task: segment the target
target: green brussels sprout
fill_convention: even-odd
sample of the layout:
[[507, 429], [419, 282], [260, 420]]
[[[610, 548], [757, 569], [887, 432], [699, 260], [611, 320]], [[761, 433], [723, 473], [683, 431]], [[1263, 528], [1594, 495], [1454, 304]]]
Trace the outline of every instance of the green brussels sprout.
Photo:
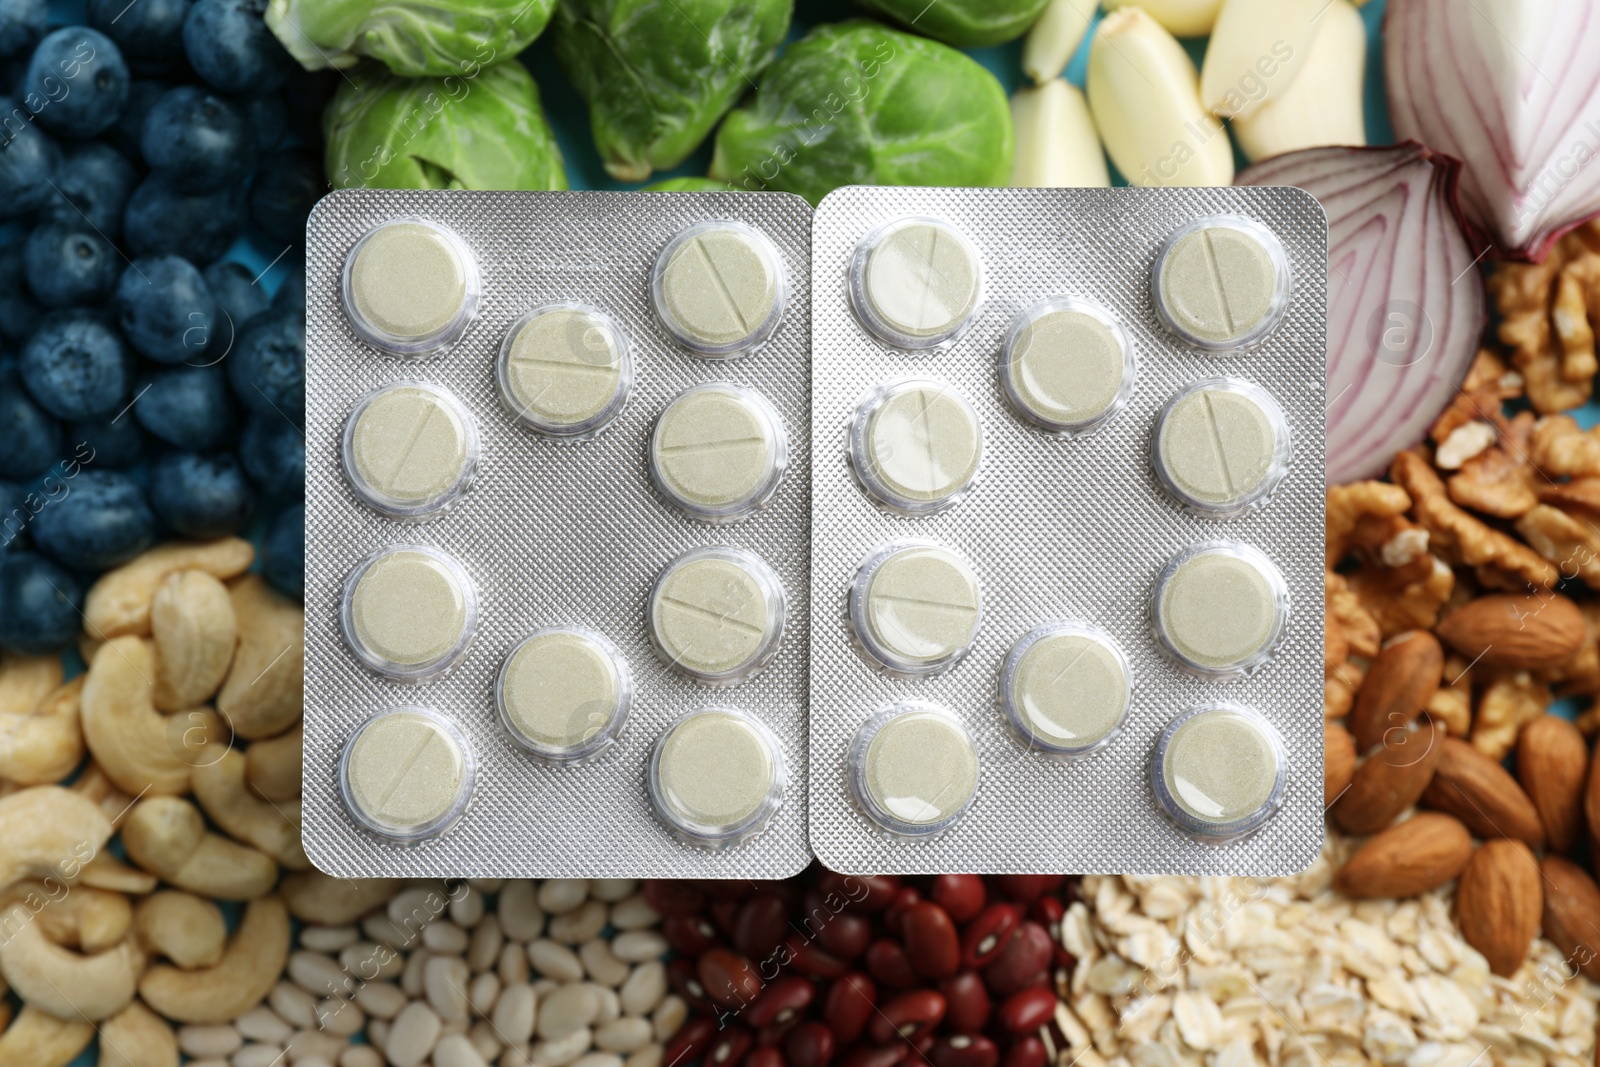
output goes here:
[[711, 178], [686, 176], [661, 180], [643, 187], [640, 191], [664, 192], [673, 191], [703, 192], [708, 191], [737, 191], [728, 182]]
[[974, 186], [1002, 186], [1009, 182], [1013, 155], [1013, 132], [1007, 96], [995, 78], [970, 58], [940, 43], [861, 20], [819, 27], [789, 47], [767, 73], [749, 104], [730, 113], [718, 132], [709, 175], [748, 190], [773, 189], [799, 193], [814, 205], [836, 187], [852, 184]]
[[[985, 47], [1013, 40], [1028, 30], [1041, 14], [1049, 0], [933, 0], [857, 0], [862, 6], [882, 14], [916, 32], [959, 48]], [[1081, 0], [1092, 10], [1094, 0]]]
[[556, 0], [271, 0], [264, 19], [285, 48], [308, 70], [352, 67], [364, 56], [380, 61], [396, 74], [411, 77], [475, 76], [479, 69], [514, 57], [538, 36], [549, 20]]
[[476, 77], [405, 79], [369, 65], [351, 71], [323, 115], [327, 174], [335, 188], [451, 188], [517, 190], [566, 189], [567, 181], [561, 154], [540, 107], [538, 92], [530, 73], [515, 60], [482, 69]]
[[774, 55], [787, 32], [793, 11], [792, 0], [559, 0], [551, 38], [558, 64], [589, 104], [594, 140], [609, 174], [621, 181], [643, 181], [655, 170], [671, 169], [692, 153]]

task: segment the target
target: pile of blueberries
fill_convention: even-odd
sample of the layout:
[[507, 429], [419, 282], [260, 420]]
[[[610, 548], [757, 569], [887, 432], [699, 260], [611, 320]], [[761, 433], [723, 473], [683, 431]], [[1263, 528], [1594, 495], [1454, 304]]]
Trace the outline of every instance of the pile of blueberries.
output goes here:
[[[317, 122], [330, 86], [300, 71], [262, 22], [267, 0], [88, 0], [86, 24], [49, 29], [45, 0], [0, 0], [0, 648], [26, 654], [48, 653], [75, 640], [84, 590], [94, 577], [167, 538], [205, 539], [261, 529], [268, 580], [291, 596], [303, 593], [304, 229], [307, 213], [323, 190]], [[291, 275], [270, 300], [257, 272], [222, 257], [245, 232], [267, 260], [280, 248]]]

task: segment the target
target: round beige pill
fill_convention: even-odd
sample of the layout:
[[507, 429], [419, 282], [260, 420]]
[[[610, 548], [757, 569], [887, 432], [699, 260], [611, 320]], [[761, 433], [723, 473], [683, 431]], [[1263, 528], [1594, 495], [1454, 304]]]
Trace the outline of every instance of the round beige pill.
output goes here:
[[1262, 553], [1246, 545], [1212, 541], [1187, 550], [1170, 562], [1156, 584], [1153, 613], [1156, 635], [1180, 664], [1204, 674], [1230, 674], [1247, 670], [1265, 661], [1282, 636], [1288, 611], [1286, 587], [1278, 570]]
[[648, 629], [655, 650], [668, 667], [705, 684], [732, 685], [748, 679], [765, 666], [777, 652], [785, 619], [783, 589], [771, 567], [754, 554], [739, 548], [713, 547], [691, 550], [669, 564], [654, 583], [648, 602]]
[[501, 724], [513, 741], [537, 758], [568, 764], [593, 758], [618, 738], [631, 709], [632, 685], [626, 662], [613, 644], [597, 634], [580, 629], [548, 628], [531, 634], [506, 657], [496, 680], [496, 702]]
[[885, 386], [872, 393], [857, 411], [850, 433], [850, 461], [860, 486], [875, 502], [890, 510], [908, 514], [931, 513], [959, 502], [974, 484], [982, 461], [983, 441], [977, 413], [963, 396], [941, 383], [927, 380], [908, 380]]
[[1019, 416], [1052, 433], [1083, 433], [1098, 427], [1122, 408], [1132, 387], [1135, 357], [1130, 337], [1109, 313], [1084, 301], [1057, 299], [1032, 308], [1014, 322], [1001, 353], [999, 366], [1002, 390]]
[[1179, 501], [1198, 511], [1222, 516], [1237, 515], [1268, 495], [1287, 473], [1288, 427], [1280, 409], [1270, 396], [1252, 383], [1226, 379], [1212, 379], [1192, 385], [1175, 396], [1158, 418], [1154, 438], [1154, 462], [1159, 480]]
[[1044, 754], [1065, 759], [1081, 758], [1100, 750], [1113, 739], [1126, 720], [1131, 694], [1131, 681], [1127, 661], [1117, 644], [1100, 629], [1066, 620], [1040, 627], [1025, 635], [1011, 650], [1001, 668], [1001, 701], [1009, 723], [1026, 744]]
[[470, 799], [475, 773], [475, 761], [464, 736], [444, 715], [424, 708], [401, 708], [378, 714], [358, 727], [345, 746], [340, 761], [340, 790], [347, 809], [354, 819], [372, 832], [400, 841], [414, 841], [436, 836], [454, 824], [463, 814]]
[[653, 270], [651, 291], [658, 316], [665, 329], [683, 346], [702, 356], [731, 359], [755, 348], [770, 337], [780, 322], [787, 298], [787, 284], [782, 264], [770, 240], [754, 228], [732, 220], [716, 220], [692, 226], [674, 237], [663, 250]]
[[476, 315], [480, 283], [473, 257], [459, 237], [439, 224], [419, 219], [400, 219], [377, 226], [358, 241], [347, 258], [342, 279], [342, 292], [347, 315], [356, 332], [376, 347], [401, 356], [423, 356], [439, 351], [458, 340]]
[[883, 547], [868, 557], [859, 571], [850, 593], [850, 619], [861, 648], [869, 660], [892, 672], [910, 675], [935, 674], [952, 667], [968, 652], [982, 621], [982, 603], [978, 577], [968, 562], [944, 547], [926, 543], [900, 543]]
[[342, 442], [343, 468], [355, 494], [367, 504], [390, 517], [403, 520], [422, 520], [450, 508], [471, 485], [478, 464], [479, 446], [475, 424], [464, 406], [450, 392], [429, 383], [402, 380], [373, 391], [357, 403], [347, 420]]
[[1281, 806], [1285, 773], [1285, 759], [1281, 740], [1269, 722], [1254, 710], [1220, 703], [1190, 710], [1172, 722], [1159, 740], [1152, 766], [1154, 790], [1158, 803], [1181, 829], [1196, 837], [1232, 841], [1258, 828]]
[[1291, 288], [1288, 262], [1280, 243], [1269, 230], [1243, 217], [1217, 216], [1194, 221], [1171, 235], [1158, 258], [1153, 273], [1153, 294], [1158, 315], [1169, 329], [1187, 342], [1206, 349], [1223, 350], [1249, 345], [1271, 331], [1286, 311]]
[[960, 721], [939, 707], [922, 702], [903, 702], [875, 715], [858, 731], [850, 753], [851, 789], [863, 811], [884, 829], [903, 836], [928, 836], [948, 829], [967, 811], [976, 795], [980, 761], [974, 741]]
[[621, 330], [605, 313], [582, 304], [553, 304], [534, 309], [513, 323], [503, 340], [496, 366], [496, 383], [503, 408], [525, 427], [552, 436], [581, 439], [592, 437], [617, 417], [625, 404], [633, 377], [627, 341]]
[[775, 492], [787, 466], [787, 441], [781, 422], [769, 402], [752, 390], [725, 383], [712, 383], [688, 389], [673, 400], [657, 419], [650, 442], [651, 477], [661, 494], [689, 517], [714, 522], [738, 521], [759, 509]]
[[978, 252], [966, 237], [943, 221], [925, 217], [910, 217], [890, 223], [868, 235], [855, 252], [851, 274], [851, 298], [858, 317], [870, 332], [889, 344], [910, 349], [937, 347], [955, 336], [968, 324], [982, 296], [982, 271]]
[[476, 593], [470, 580], [456, 561], [438, 549], [417, 545], [395, 545], [379, 550], [356, 567], [346, 581], [341, 613], [345, 639], [359, 659], [375, 671], [402, 681], [422, 681], [439, 675], [463, 659], [477, 628], [478, 612]]
[[706, 848], [732, 848], [758, 834], [781, 806], [785, 784], [783, 763], [772, 734], [753, 717], [735, 709], [709, 708], [683, 717], [662, 734], [653, 750], [648, 782], [650, 798], [658, 816], [680, 840]]

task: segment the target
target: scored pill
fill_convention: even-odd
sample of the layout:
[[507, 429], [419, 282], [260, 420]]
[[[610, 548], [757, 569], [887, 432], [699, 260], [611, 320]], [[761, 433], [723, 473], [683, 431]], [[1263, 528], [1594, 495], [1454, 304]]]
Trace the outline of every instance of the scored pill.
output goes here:
[[376, 392], [358, 412], [349, 437], [354, 480], [384, 500], [406, 505], [423, 504], [437, 499], [457, 486], [471, 457], [468, 430], [461, 413], [434, 387], [399, 383]]
[[350, 749], [345, 771], [349, 798], [369, 820], [386, 827], [408, 830], [427, 825], [445, 816], [457, 800], [465, 776], [462, 751], [446, 729], [430, 717], [413, 712], [399, 711], [382, 714], [362, 727]]
[[717, 556], [702, 556], [676, 562], [659, 580], [651, 598], [650, 623], [655, 643], [669, 666], [695, 676], [713, 678], [738, 672], [758, 660], [772, 643], [771, 616], [767, 587], [747, 560]]
[[627, 387], [626, 363], [622, 341], [608, 319], [590, 308], [557, 307], [534, 312], [513, 329], [501, 358], [500, 379], [502, 398], [508, 408], [532, 427], [556, 434], [591, 426], [616, 410]]
[[973, 311], [979, 298], [980, 265], [969, 244], [945, 225], [919, 219], [895, 227], [878, 239], [867, 255], [864, 283], [867, 310], [889, 333], [902, 335], [913, 342], [942, 340], [960, 328]]
[[869, 491], [891, 505], [911, 506], [950, 500], [971, 485], [981, 460], [982, 438], [976, 413], [962, 396], [935, 382], [906, 382], [891, 388], [869, 417], [864, 440], [855, 441], [853, 459]]
[[1159, 275], [1159, 299], [1174, 330], [1194, 342], [1226, 345], [1248, 337], [1272, 314], [1279, 290], [1278, 268], [1268, 247], [1250, 231], [1227, 225], [1204, 225], [1178, 239], [1164, 256]]
[[1222, 383], [1180, 395], [1162, 415], [1157, 433], [1156, 461], [1168, 487], [1183, 500], [1201, 506], [1224, 507], [1249, 500], [1270, 487], [1265, 485], [1272, 473], [1280, 447], [1279, 434], [1273, 414], [1245, 390]]
[[975, 634], [982, 609], [977, 576], [964, 561], [944, 549], [931, 546], [916, 546], [898, 550], [880, 564], [867, 589], [866, 617], [869, 631], [868, 644], [886, 655], [890, 665], [918, 666], [943, 661], [966, 650]]
[[672, 249], [659, 281], [659, 310], [673, 334], [690, 347], [716, 349], [739, 345], [760, 332], [772, 316], [780, 295], [775, 259], [758, 242], [764, 239], [742, 227], [712, 224], [693, 233]]
[[777, 441], [773, 422], [748, 392], [732, 386], [708, 385], [689, 390], [675, 399], [661, 415], [652, 438], [651, 455], [656, 480], [666, 495], [691, 511], [726, 509], [755, 501], [769, 488], [773, 479]]

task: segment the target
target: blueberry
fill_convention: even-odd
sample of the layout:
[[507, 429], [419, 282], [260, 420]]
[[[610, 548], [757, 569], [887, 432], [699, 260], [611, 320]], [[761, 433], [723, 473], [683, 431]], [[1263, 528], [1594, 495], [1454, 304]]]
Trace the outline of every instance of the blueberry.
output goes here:
[[105, 140], [126, 157], [135, 161], [142, 161], [141, 138], [144, 118], [169, 87], [159, 81], [137, 80], [131, 83], [128, 102], [121, 119], [103, 135]]
[[182, 65], [185, 59], [182, 36], [183, 24], [190, 5], [188, 0], [139, 0], [135, 4], [125, 0], [90, 0], [88, 7], [88, 22], [110, 37], [120, 48], [135, 74], [162, 74]]
[[237, 459], [232, 453], [220, 452], [201, 454], [186, 452], [170, 452], [158, 458], [152, 465], [150, 473], [151, 501], [163, 523], [181, 536], [199, 539], [211, 539], [235, 533], [247, 524], [254, 510], [254, 496]]
[[127, 396], [132, 375], [131, 358], [118, 332], [93, 312], [75, 309], [47, 314], [23, 346], [20, 363], [21, 376], [36, 404], [62, 420], [75, 421], [115, 415]]
[[28, 282], [35, 297], [46, 307], [55, 308], [99, 304], [109, 295], [121, 270], [122, 259], [111, 242], [80, 220], [76, 224], [51, 221], [42, 223], [34, 229], [27, 240], [25, 253], [29, 269]]
[[[0, 550], [22, 547], [26, 528], [31, 519], [31, 510], [26, 507], [28, 492], [25, 486], [10, 482], [0, 481]], [[0, 555], [0, 563], [5, 558]]]
[[48, 12], [46, 0], [0, 0], [0, 57], [9, 57], [33, 48], [46, 32]]
[[241, 263], [230, 260], [219, 260], [204, 270], [204, 280], [215, 300], [221, 315], [213, 333], [213, 344], [222, 343], [224, 351], [231, 350], [232, 341], [244, 323], [267, 308], [269, 300], [263, 286], [257, 283], [255, 274]]
[[302, 433], [297, 427], [277, 415], [252, 414], [245, 425], [238, 451], [247, 473], [264, 494], [276, 497], [303, 497], [305, 478], [305, 448]]
[[272, 303], [273, 308], [293, 308], [303, 313], [306, 307], [305, 276], [303, 268], [296, 267], [284, 278], [273, 298]]
[[120, 470], [132, 467], [144, 453], [144, 436], [136, 419], [132, 414], [125, 414], [114, 420], [101, 420], [75, 423], [68, 426], [65, 432], [67, 442], [78, 454], [82, 462], [95, 468]]
[[289, 124], [289, 112], [282, 93], [274, 92], [236, 98], [235, 102], [245, 114], [255, 150], [260, 154], [275, 149], [284, 138]]
[[286, 595], [304, 598], [304, 504], [298, 504], [285, 510], [274, 519], [267, 534], [264, 546], [265, 561], [264, 572], [269, 583]]
[[0, 558], [0, 647], [11, 653], [33, 656], [53, 653], [71, 643], [79, 632], [82, 591], [74, 576], [33, 552], [12, 552]]
[[183, 34], [185, 48], [190, 64], [203, 80], [222, 91], [233, 93], [270, 91], [280, 88], [298, 67], [263, 21], [269, 0], [196, 0], [186, 17]]
[[303, 310], [275, 307], [251, 320], [242, 330], [226, 363], [230, 382], [235, 393], [249, 410], [268, 415], [273, 414], [293, 420], [297, 425], [303, 423], [305, 371], [305, 326]]
[[140, 380], [134, 414], [146, 432], [178, 448], [200, 451], [219, 447], [231, 441], [237, 429], [236, 408], [229, 394], [225, 374], [220, 366], [185, 366], [155, 371]]
[[20, 377], [12, 370], [0, 376], [0, 426], [5, 427], [5, 446], [0, 449], [0, 478], [20, 480], [31, 478], [41, 473], [62, 457], [62, 437], [59, 423], [33, 403], [24, 390]]
[[33, 541], [42, 552], [66, 566], [79, 570], [99, 572], [119, 565], [148, 548], [155, 540], [155, 519], [140, 487], [122, 471], [80, 469], [74, 477], [61, 481], [64, 491], [41, 508], [31, 527]]
[[54, 195], [51, 185], [60, 163], [60, 151], [56, 143], [40, 129], [28, 109], [9, 96], [0, 96], [0, 220], [16, 217], [32, 211]]
[[48, 34], [35, 49], [27, 71], [24, 101], [46, 128], [65, 137], [92, 137], [110, 128], [121, 115], [128, 101], [130, 76], [120, 51], [109, 37], [87, 26], [68, 26]]
[[190, 194], [176, 188], [164, 174], [151, 173], [135, 189], [125, 210], [123, 229], [126, 242], [135, 255], [177, 254], [204, 263], [219, 258], [226, 252], [240, 232], [244, 218], [242, 190], [228, 186], [210, 192]]
[[37, 322], [42, 312], [26, 286], [23, 258], [24, 242], [16, 241], [9, 244], [0, 244], [0, 338], [16, 343], [23, 341]]
[[168, 90], [146, 116], [141, 136], [142, 155], [152, 169], [167, 176], [173, 188], [190, 192], [203, 191], [242, 180], [252, 165], [253, 140], [244, 114], [235, 104], [200, 86], [181, 86]]
[[313, 206], [326, 189], [321, 166], [308, 152], [288, 151], [268, 157], [262, 162], [253, 181], [250, 197], [251, 214], [257, 224], [268, 236], [283, 242], [301, 242], [305, 240], [306, 220]]
[[114, 240], [120, 232], [125, 205], [138, 179], [138, 173], [132, 164], [111, 146], [100, 142], [83, 142], [67, 145], [52, 195], [41, 207], [41, 218], [81, 226], [86, 223], [109, 240]]
[[200, 271], [190, 262], [178, 255], [142, 256], [123, 271], [112, 298], [112, 306], [124, 335], [139, 353], [158, 362], [172, 364], [196, 357], [206, 349], [216, 320], [216, 303]]

